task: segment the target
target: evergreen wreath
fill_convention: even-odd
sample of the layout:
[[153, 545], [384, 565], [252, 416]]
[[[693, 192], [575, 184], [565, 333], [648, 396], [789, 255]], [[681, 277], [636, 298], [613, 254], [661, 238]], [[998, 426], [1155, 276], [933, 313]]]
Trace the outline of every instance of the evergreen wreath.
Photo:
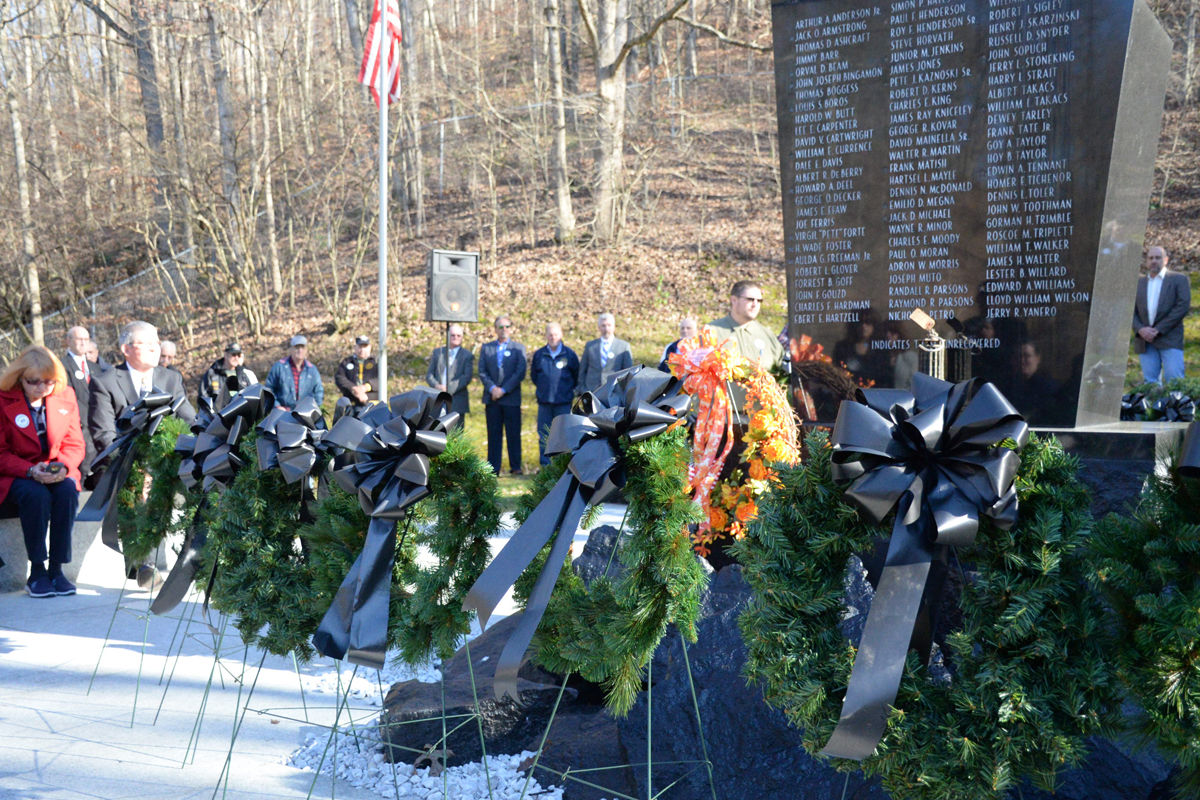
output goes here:
[[[243, 640], [275, 654], [293, 653], [305, 662], [316, 655], [310, 640], [362, 546], [370, 522], [357, 497], [332, 484], [316, 510], [313, 522], [300, 526], [301, 484], [287, 484], [280, 471], [244, 469], [215, 501], [206, 551], [218, 564], [211, 597], [213, 606], [235, 616]], [[498, 528], [500, 515], [495, 475], [463, 434], [450, 435], [445, 451], [431, 462], [430, 496], [411, 508], [401, 525], [394, 565], [388, 640], [410, 664], [422, 662], [432, 653], [448, 659], [470, 628], [470, 618], [460, 609], [466, 590], [482, 570], [490, 555], [488, 540]], [[418, 565], [418, 548], [423, 546], [436, 560], [428, 568]], [[243, 457], [254, 460], [254, 434], [240, 444]]]
[[[573, 671], [605, 688], [607, 706], [616, 714], [627, 714], [643, 684], [643, 672], [670, 624], [675, 624], [689, 641], [696, 641], [696, 624], [707, 573], [692, 549], [689, 525], [700, 520], [702, 514], [687, 492], [687, 468], [690, 452], [686, 429], [680, 428], [633, 444], [622, 442], [626, 471], [624, 495], [628, 502], [627, 524], [633, 535], [623, 537], [615, 555], [625, 568], [619, 578], [597, 577], [588, 585], [565, 563], [534, 641], [535, 659], [550, 671], [562, 674]], [[526, 517], [564, 471], [571, 455], [563, 454], [539, 473], [530, 493], [522, 500], [518, 519]], [[523, 606], [549, 552], [548, 545], [523, 574], [514, 593]]]
[[1092, 544], [1096, 554], [1095, 584], [1111, 606], [1118, 645], [1113, 650], [1119, 678], [1142, 709], [1135, 721], [1139, 735], [1176, 759], [1181, 769], [1177, 782], [1188, 798], [1200, 797], [1200, 481], [1181, 477], [1177, 457], [1165, 475], [1152, 474], [1131, 517], [1110, 515], [1100, 522]]
[[[167, 415], [161, 421], [153, 436], [141, 433], [134, 442], [134, 459], [128, 478], [117, 494], [118, 533], [126, 560], [132, 564], [144, 564], [166, 536], [185, 531], [191, 522], [200, 497], [186, 491], [178, 475], [181, 455], [175, 452], [176, 438], [189, 430], [187, 423], [173, 415]], [[144, 501], [142, 497], [147, 475], [152, 480]], [[183, 498], [182, 508], [177, 507], [177, 495]]]
[[[946, 637], [948, 672], [932, 673], [911, 650], [886, 734], [874, 754], [862, 762], [835, 759], [835, 767], [880, 776], [885, 789], [897, 800], [953, 800], [1001, 797], [1028, 776], [1037, 785], [1051, 791], [1057, 771], [1082, 759], [1088, 736], [1112, 732], [1118, 719], [1118, 691], [1106, 659], [1107, 645], [1101, 613], [1087, 586], [1086, 541], [1091, 532], [1088, 492], [1076, 478], [1077, 464], [1055, 440], [1032, 436], [1022, 455], [1016, 482], [1020, 505], [1020, 522], [1007, 532], [982, 519], [978, 544], [958, 553], [972, 562], [962, 574], [961, 627]], [[748, 649], [746, 675], [762, 684], [767, 702], [780, 708], [803, 732], [803, 746], [814, 755], [821, 750], [836, 725], [856, 649], [841, 631], [850, 557], [870, 551], [892, 521], [872, 526], [844, 498], [831, 476], [828, 435], [818, 431], [807, 436], [807, 464], [779, 472], [784, 486], [762, 504], [759, 520], [733, 549], [755, 594], [739, 621]]]
[[[208, 532], [204, 547], [204, 562], [214, 570], [209, 600], [213, 607], [232, 616], [244, 642], [277, 655], [293, 653], [302, 661], [309, 661], [315, 653], [309, 641], [329, 601], [322, 602], [313, 563], [296, 538], [305, 482], [288, 484], [278, 469], [259, 471], [250, 466], [241, 469], [225, 490], [211, 493], [207, 512]], [[238, 445], [239, 456], [249, 464], [255, 464], [257, 431], [250, 431]]]

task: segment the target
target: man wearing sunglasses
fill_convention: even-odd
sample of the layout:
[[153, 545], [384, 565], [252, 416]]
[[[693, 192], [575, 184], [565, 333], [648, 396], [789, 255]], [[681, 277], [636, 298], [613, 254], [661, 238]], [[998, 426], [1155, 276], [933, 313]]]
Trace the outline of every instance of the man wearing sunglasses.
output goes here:
[[763, 289], [754, 281], [737, 281], [730, 290], [730, 311], [728, 316], [708, 323], [708, 327], [716, 333], [718, 340], [733, 339], [741, 355], [768, 370], [780, 365], [783, 358], [783, 348], [775, 335], [757, 320], [762, 307]]
[[477, 372], [483, 385], [483, 399], [487, 432], [488, 460], [497, 476], [501, 473], [501, 452], [502, 436], [506, 438], [510, 469], [513, 474], [522, 474], [520, 430], [521, 426], [521, 384], [526, 374], [527, 363], [524, 345], [511, 340], [513, 324], [509, 316], [500, 316], [495, 321], [496, 339], [481, 346]]

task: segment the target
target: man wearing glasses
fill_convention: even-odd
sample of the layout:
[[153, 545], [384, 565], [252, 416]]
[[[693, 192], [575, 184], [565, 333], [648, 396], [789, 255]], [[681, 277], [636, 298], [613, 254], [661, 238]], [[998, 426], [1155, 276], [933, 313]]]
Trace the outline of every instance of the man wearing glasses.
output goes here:
[[500, 316], [495, 321], [496, 340], [481, 345], [478, 373], [483, 386], [483, 399], [487, 432], [488, 460], [497, 476], [501, 473], [501, 436], [506, 436], [510, 470], [516, 475], [522, 474], [520, 431], [521, 425], [521, 384], [526, 374], [527, 367], [525, 349], [522, 345], [511, 340], [512, 322], [508, 316]]
[[764, 369], [771, 369], [780, 365], [783, 358], [783, 348], [775, 335], [757, 320], [763, 301], [762, 287], [751, 281], [737, 281], [730, 290], [730, 314], [707, 324], [715, 332], [719, 341], [732, 338], [742, 356], [757, 363]]

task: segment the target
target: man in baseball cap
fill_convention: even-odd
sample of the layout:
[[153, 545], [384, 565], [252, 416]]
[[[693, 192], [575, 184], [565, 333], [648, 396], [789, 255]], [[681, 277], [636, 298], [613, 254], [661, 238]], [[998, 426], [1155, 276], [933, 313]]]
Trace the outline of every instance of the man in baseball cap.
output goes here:
[[311, 397], [319, 407], [324, 399], [323, 384], [317, 367], [307, 359], [307, 340], [304, 335], [298, 334], [290, 338], [288, 355], [273, 364], [269, 372], [265, 385], [274, 395], [275, 406], [288, 410], [292, 409], [300, 400]]
[[339, 417], [346, 413], [357, 413], [368, 406], [371, 402], [379, 400], [378, 383], [378, 363], [371, 353], [371, 341], [368, 337], [360, 335], [355, 337], [352, 353], [339, 363], [335, 376], [335, 383], [343, 396], [339, 399], [335, 417]]
[[200, 406], [213, 415], [222, 408], [240, 391], [250, 385], [259, 383], [255, 373], [244, 366], [244, 352], [239, 342], [230, 342], [224, 349], [224, 355], [213, 362], [199, 380], [198, 393]]

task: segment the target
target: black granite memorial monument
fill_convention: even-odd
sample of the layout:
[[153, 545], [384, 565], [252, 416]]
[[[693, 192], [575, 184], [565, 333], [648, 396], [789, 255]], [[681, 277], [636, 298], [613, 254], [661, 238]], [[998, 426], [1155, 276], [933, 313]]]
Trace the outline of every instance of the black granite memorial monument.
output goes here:
[[[948, 345], [947, 380], [978, 376], [997, 383], [1034, 425], [1070, 428], [1116, 421], [1126, 366], [1132, 310], [1171, 44], [1144, 0], [790, 0], [772, 5], [791, 337], [808, 334], [862, 381], [892, 387], [896, 375], [911, 372], [912, 350], [925, 333], [907, 319], [917, 307], [932, 315]], [[820, 419], [832, 421], [836, 404], [819, 406]]]

